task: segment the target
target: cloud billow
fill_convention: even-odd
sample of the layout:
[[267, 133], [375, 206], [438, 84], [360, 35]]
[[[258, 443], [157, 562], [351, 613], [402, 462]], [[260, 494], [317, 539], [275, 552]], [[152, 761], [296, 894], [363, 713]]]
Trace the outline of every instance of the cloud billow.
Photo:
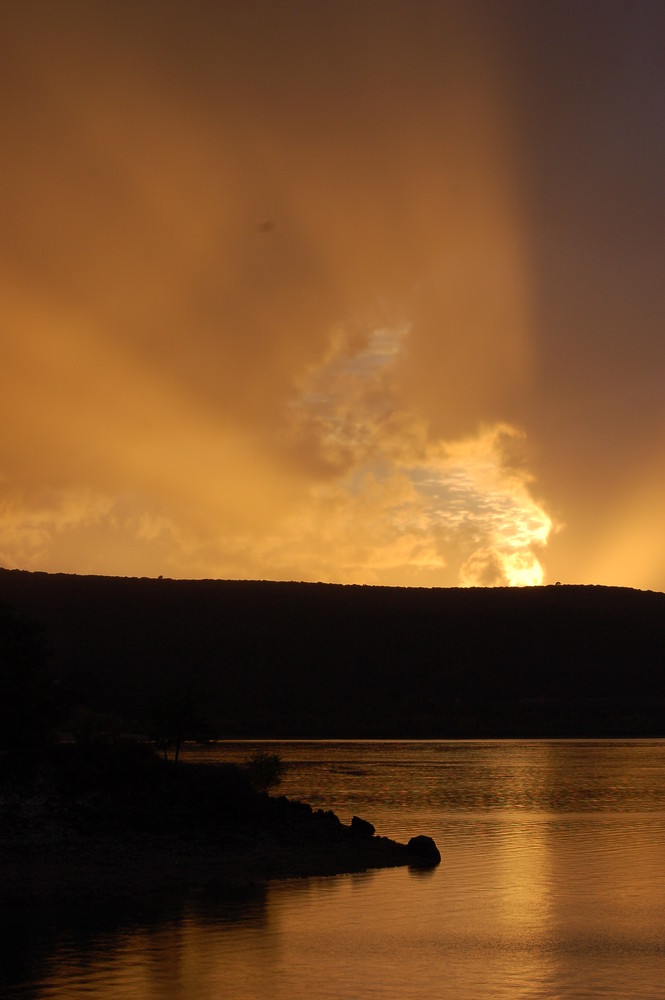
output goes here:
[[323, 363], [310, 372], [299, 394], [290, 407], [294, 437], [303, 436], [309, 446], [331, 470], [331, 477], [311, 489], [309, 514], [310, 536], [301, 540], [311, 561], [318, 540], [322, 574], [331, 573], [341, 580], [394, 583], [408, 579], [410, 583], [479, 585], [542, 584], [543, 572], [537, 554], [545, 545], [552, 527], [551, 519], [529, 494], [529, 472], [508, 465], [506, 451], [513, 453], [525, 435], [507, 425], [496, 424], [459, 441], [432, 440], [424, 417], [406, 410], [399, 394], [400, 361], [408, 344], [408, 326], [372, 330], [361, 347], [338, 336]]

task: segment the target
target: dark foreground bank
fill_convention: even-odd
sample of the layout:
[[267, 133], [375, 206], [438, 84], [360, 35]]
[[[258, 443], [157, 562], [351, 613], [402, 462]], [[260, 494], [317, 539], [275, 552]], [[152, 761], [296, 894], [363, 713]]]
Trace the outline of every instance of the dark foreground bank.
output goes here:
[[370, 823], [357, 819], [345, 826], [331, 811], [313, 810], [306, 804], [255, 791], [241, 768], [175, 763], [158, 759], [147, 745], [131, 744], [110, 747], [55, 746], [46, 759], [17, 761], [6, 754], [0, 765], [0, 866], [4, 901], [136, 897], [154, 893], [199, 892], [279, 878], [331, 875], [412, 864], [436, 864], [439, 854], [427, 838], [415, 838], [408, 846], [376, 835]]

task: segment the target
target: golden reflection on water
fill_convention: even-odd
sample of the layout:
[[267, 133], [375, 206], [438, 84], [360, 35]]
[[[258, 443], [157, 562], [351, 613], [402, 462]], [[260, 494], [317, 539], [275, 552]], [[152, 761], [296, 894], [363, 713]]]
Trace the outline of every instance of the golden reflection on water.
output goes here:
[[665, 767], [665, 743], [655, 742], [647, 746], [550, 744], [449, 745], [300, 748], [303, 777], [332, 793], [323, 803], [349, 816], [356, 811], [398, 831], [432, 833], [442, 850], [443, 864], [428, 873], [399, 869], [354, 876], [275, 883], [236, 899], [177, 902], [133, 920], [125, 913], [105, 922], [100, 914], [43, 942], [44, 961], [9, 996], [74, 1000], [85, 995], [117, 1000], [225, 997], [246, 1000], [356, 1000], [363, 997], [463, 1000], [533, 998], [665, 998], [665, 817], [661, 804]]
[[[495, 837], [493, 880], [497, 888], [497, 921], [500, 927], [529, 938], [546, 932], [551, 906], [551, 862], [546, 825], [532, 814], [527, 820], [523, 814], [518, 814], [511, 821], [511, 811], [502, 813], [501, 833]], [[495, 783], [500, 783], [500, 791], [510, 803], [528, 801], [533, 783], [534, 771], [546, 762], [547, 746], [535, 746], [529, 766], [524, 766], [523, 751], [520, 746], [508, 745], [504, 751], [503, 765], [500, 774], [494, 774]]]
[[[494, 938], [502, 944], [503, 968], [502, 974], [518, 995], [525, 983], [529, 983], [532, 991], [546, 995], [547, 985], [552, 982], [555, 964], [545, 945], [552, 926], [552, 864], [547, 825], [538, 815], [506, 812], [492, 842], [493, 853], [492, 880], [496, 888], [495, 905], [486, 915], [486, 929], [489, 942]], [[546, 760], [547, 747], [537, 746], [529, 767], [524, 767], [523, 752], [519, 746], [508, 746], [505, 751], [501, 773], [493, 775], [498, 786], [494, 792], [513, 804], [527, 802], [533, 797], [534, 769], [542, 767]]]

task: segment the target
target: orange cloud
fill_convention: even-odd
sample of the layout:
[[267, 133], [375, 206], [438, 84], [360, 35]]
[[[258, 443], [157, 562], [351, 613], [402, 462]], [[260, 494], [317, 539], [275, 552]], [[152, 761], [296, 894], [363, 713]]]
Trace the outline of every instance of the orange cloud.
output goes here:
[[641, 470], [640, 444], [662, 454], [662, 131], [658, 124], [663, 59], [643, 5], [605, 12], [603, 34], [589, 11], [575, 12], [575, 32], [565, 12], [518, 3], [519, 18], [495, 3], [293, 5], [286, 22], [280, 7], [260, 3], [184, 5], [146, 0], [139, 5], [60, 4], [12, 5], [3, 14], [3, 143], [0, 265], [3, 353], [0, 368], [0, 561], [36, 569], [188, 576], [251, 576], [430, 584], [537, 583], [547, 576], [610, 582], [665, 579], [651, 554], [664, 548], [657, 460]]

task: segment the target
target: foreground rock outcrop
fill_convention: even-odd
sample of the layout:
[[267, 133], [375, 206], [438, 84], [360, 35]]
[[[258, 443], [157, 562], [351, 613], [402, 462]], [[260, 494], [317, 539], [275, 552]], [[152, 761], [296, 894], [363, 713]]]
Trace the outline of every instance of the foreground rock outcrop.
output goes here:
[[148, 893], [195, 892], [277, 878], [328, 875], [413, 864], [435, 864], [435, 857], [375, 834], [371, 824], [357, 817], [347, 826], [331, 811], [315, 810], [303, 803], [254, 791], [240, 768], [171, 763], [157, 759], [145, 748], [130, 745], [121, 749], [57, 747], [51, 759], [32, 764], [22, 761], [19, 767], [5, 757], [0, 766], [0, 862], [5, 900], [138, 896]]

